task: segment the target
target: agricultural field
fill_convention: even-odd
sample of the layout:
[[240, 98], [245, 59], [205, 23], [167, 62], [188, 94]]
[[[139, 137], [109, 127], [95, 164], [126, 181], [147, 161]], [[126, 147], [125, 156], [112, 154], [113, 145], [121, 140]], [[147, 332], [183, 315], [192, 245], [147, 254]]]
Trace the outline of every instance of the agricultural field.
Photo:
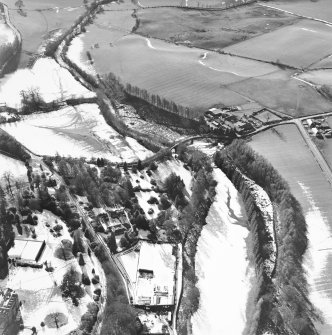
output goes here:
[[[123, 82], [145, 89], [151, 94], [157, 94], [181, 105], [193, 108], [206, 108], [219, 103], [226, 105], [242, 105], [250, 100], [226, 88], [228, 84], [241, 81], [249, 77], [254, 77], [272, 73], [279, 69], [269, 64], [263, 64], [250, 60], [225, 55], [211, 54], [199, 49], [192, 49], [181, 46], [177, 46], [157, 40], [131, 35], [123, 38], [116, 43], [115, 47], [110, 47], [90, 50], [97, 73], [102, 74], [112, 73], [120, 77]], [[210, 60], [213, 66], [209, 66]]]
[[294, 67], [299, 69], [308, 67], [314, 63], [332, 54], [332, 47], [329, 42], [332, 37], [332, 27], [319, 22], [304, 20], [300, 22], [251, 39], [226, 48], [223, 51], [238, 55], [266, 61], [279, 63]]
[[214, 177], [217, 182], [216, 197], [211, 207], [204, 227], [198, 242], [196, 258], [196, 274], [199, 279], [197, 285], [200, 291], [200, 306], [197, 312], [192, 316], [193, 335], [207, 334], [212, 335], [227, 334], [242, 335], [246, 324], [246, 313], [249, 296], [255, 277], [255, 266], [249, 262], [246, 240], [250, 231], [246, 228], [246, 213], [240, 196], [234, 186], [221, 170], [215, 168]]
[[82, 0], [71, 0], [67, 1], [63, 0], [49, 0], [45, 1], [41, 0], [33, 0], [25, 1], [21, 13], [15, 5], [16, 0], [3, 0], [2, 2], [8, 6], [11, 20], [13, 24], [19, 31], [22, 37], [22, 52], [18, 67], [26, 67], [29, 63], [30, 58], [40, 52], [42, 44], [53, 36], [60, 36], [65, 30], [69, 28], [80, 15], [84, 13], [85, 9]]
[[249, 4], [254, 1], [252, 0], [188, 0], [187, 4], [190, 8], [190, 6], [204, 8], [231, 8], [231, 7], [245, 4]]
[[332, 67], [332, 57], [331, 55], [314, 64], [309, 68], [311, 69], [331, 69]]
[[136, 21], [132, 15], [132, 11], [128, 10], [121, 11], [124, 9], [138, 8], [131, 1], [127, 0], [125, 2], [120, 4], [116, 2], [103, 6], [104, 11], [98, 14], [98, 15], [92, 24], [88, 25], [86, 29], [87, 33], [81, 34], [73, 39], [68, 49], [67, 55], [69, 59], [78, 65], [89, 74], [95, 75], [96, 73], [87, 56], [87, 52], [91, 52], [92, 49], [107, 49], [124, 36], [130, 33], [135, 25]]
[[202, 1], [196, 0], [137, 0], [137, 4], [141, 7], [156, 7], [160, 6], [187, 7], [210, 8], [222, 8], [231, 7], [235, 5], [241, 4], [248, 3], [252, 2], [252, 0], [200, 0]]
[[323, 70], [314, 70], [305, 72], [300, 74], [298, 77], [315, 85], [319, 85], [319, 86], [323, 85], [332, 86], [332, 69], [325, 69]]
[[[256, 102], [263, 106], [291, 116], [309, 115], [316, 111], [323, 112], [330, 111], [330, 103], [312, 87], [293, 77], [294, 71], [286, 70], [268, 63], [206, 51], [198, 48], [191, 48], [133, 34], [124, 36], [124, 32], [117, 31], [119, 38], [115, 43], [111, 42], [113, 35], [106, 35], [101, 32], [92, 30], [74, 40], [72, 47], [78, 46], [76, 51], [70, 51], [71, 58], [83, 67], [88, 68], [88, 73], [104, 75], [110, 72], [117, 76], [125, 84], [129, 83], [142, 89], [146, 89], [150, 95], [155, 94], [181, 105], [191, 109], [193, 117], [197, 117], [207, 108], [217, 104], [228, 106], [236, 105], [240, 106], [251, 101]], [[324, 48], [330, 48], [329, 44], [323, 39], [313, 39], [309, 27], [319, 27], [321, 33], [324, 38], [329, 37], [329, 28], [322, 24], [305, 20], [296, 23], [297, 18], [276, 14], [267, 12], [267, 18], [262, 20], [256, 29], [256, 34], [265, 25], [269, 25], [272, 32], [250, 39], [251, 42], [269, 35], [268, 43], [275, 40], [271, 34], [277, 33], [285, 39], [291, 34], [283, 29], [304, 32], [304, 38], [310, 37], [309, 42], [324, 44]], [[234, 13], [238, 12], [239, 17], [247, 15], [246, 19], [240, 20], [238, 30], [253, 23], [255, 16], [265, 16], [260, 11], [262, 7], [257, 5], [251, 5], [225, 11], [220, 14], [227, 16], [229, 12], [234, 12], [228, 19], [229, 24], [235, 25], [232, 17], [238, 18]], [[148, 12], [150, 30], [158, 33], [160, 38], [165, 38], [167, 29], [162, 30], [162, 25], [153, 21], [152, 13], [157, 10], [165, 11], [165, 25], [172, 12], [183, 11], [183, 9], [165, 8], [163, 9], [150, 9], [138, 11], [144, 16]], [[174, 14], [176, 18], [174, 25], [174, 33], [183, 22], [182, 18]], [[311, 47], [310, 52], [303, 51], [303, 56], [309, 58], [317, 51], [317, 47]], [[90, 65], [86, 54], [89, 50], [93, 60], [93, 69]], [[287, 25], [279, 29], [271, 23], [282, 22]], [[103, 13], [98, 20], [106, 19], [108, 14]], [[195, 11], [186, 11], [186, 16], [194, 15]], [[311, 43], [302, 43], [300, 48], [305, 48]], [[300, 59], [294, 50], [294, 60]], [[286, 52], [290, 47], [284, 47], [279, 49]], [[240, 46], [245, 42], [234, 44], [234, 47]], [[318, 55], [311, 63], [323, 56]], [[93, 24], [91, 29], [100, 29]], [[125, 11], [129, 17], [131, 12]], [[254, 18], [249, 19], [250, 15]]]
[[241, 95], [249, 97], [263, 106], [267, 107], [290, 116], [296, 117], [331, 111], [331, 103], [321, 95], [312, 87], [293, 77], [293, 72], [291, 71], [281, 70], [276, 72], [262, 76], [258, 78], [253, 78], [229, 85], [228, 87]]
[[325, 335], [331, 334], [332, 328], [332, 298], [331, 293], [332, 279], [332, 256], [331, 252], [332, 248], [332, 240], [331, 236], [332, 228], [332, 189], [311, 152], [309, 150], [295, 125], [283, 125], [254, 136], [250, 142], [250, 146], [269, 161], [279, 172], [289, 184], [292, 192], [302, 206], [305, 216], [308, 228], [308, 233], [309, 245], [306, 256], [305, 265], [309, 286], [309, 297], [314, 305], [321, 311], [324, 319], [324, 325], [317, 324], [317, 328], [320, 334]]
[[290, 1], [286, 0], [277, 0], [273, 1], [268, 1], [267, 5], [281, 10], [286, 11], [302, 16], [309, 17], [325, 21], [332, 22], [332, 9], [330, 0], [319, 0], [315, 1], [303, 0], [294, 0]]
[[68, 70], [61, 68], [52, 58], [39, 58], [34, 65], [32, 69], [21, 69], [0, 79], [0, 103], [5, 103], [8, 107], [21, 108], [21, 92], [32, 90], [38, 92], [45, 102], [51, 102], [57, 100], [62, 100], [70, 98], [90, 97], [94, 97], [95, 93], [91, 92], [74, 79]]
[[[243, 6], [225, 11], [210, 11], [190, 10], [174, 8], [155, 8], [140, 10], [136, 13], [139, 21], [139, 27], [135, 32], [142, 35], [167, 40], [176, 43], [180, 43], [205, 49], [220, 49], [243, 41], [259, 35], [273, 31], [284, 26], [290, 25], [299, 21], [299, 18], [268, 8], [254, 4], [247, 6]], [[168, 22], [172, 22], [171, 26]]]
[[30, 115], [18, 122], [0, 125], [1, 127], [18, 140], [26, 145], [32, 151], [38, 154], [45, 155], [56, 155], [58, 152], [60, 155], [76, 157], [86, 157], [88, 158], [102, 156], [113, 161], [127, 161], [146, 158], [150, 152], [131, 138], [124, 138], [120, 135], [112, 128], [106, 124], [104, 119], [100, 113], [98, 106], [94, 104], [85, 104], [74, 107], [66, 107], [60, 110], [48, 113]]

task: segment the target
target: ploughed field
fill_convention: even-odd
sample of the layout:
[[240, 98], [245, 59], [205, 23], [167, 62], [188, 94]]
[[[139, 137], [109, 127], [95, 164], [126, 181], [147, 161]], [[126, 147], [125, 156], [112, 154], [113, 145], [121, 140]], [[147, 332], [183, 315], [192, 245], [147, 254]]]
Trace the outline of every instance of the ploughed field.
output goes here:
[[279, 172], [289, 184], [293, 194], [301, 204], [303, 208], [308, 228], [308, 236], [309, 244], [306, 256], [305, 267], [307, 272], [309, 288], [309, 298], [319, 311], [320, 310], [324, 319], [324, 325], [316, 325], [320, 335], [329, 335], [332, 331], [332, 296], [331, 292], [332, 282], [332, 204], [332, 189], [311, 152], [309, 150], [300, 133], [295, 125], [283, 125], [254, 136], [250, 144], [254, 150], [265, 157]]

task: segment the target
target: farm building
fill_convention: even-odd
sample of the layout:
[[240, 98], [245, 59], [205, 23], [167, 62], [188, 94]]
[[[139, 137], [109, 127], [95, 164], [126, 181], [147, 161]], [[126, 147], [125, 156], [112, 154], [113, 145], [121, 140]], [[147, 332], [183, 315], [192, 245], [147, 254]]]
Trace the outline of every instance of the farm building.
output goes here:
[[6, 291], [0, 290], [0, 335], [7, 335], [11, 334], [11, 328], [14, 324], [17, 317], [18, 312], [19, 308], [19, 302], [18, 295], [12, 290], [7, 288]]
[[216, 118], [224, 115], [226, 112], [220, 109], [216, 108], [212, 108], [208, 110], [205, 114], [206, 116]]
[[234, 124], [234, 125], [236, 132], [240, 134], [246, 133], [252, 131], [253, 131], [256, 129], [248, 122], [239, 121]]
[[14, 242], [15, 243], [13, 247], [8, 251], [8, 258], [14, 260], [18, 260], [23, 262], [32, 263], [38, 263], [39, 260], [45, 248], [46, 243], [43, 241], [24, 239], [15, 239]]

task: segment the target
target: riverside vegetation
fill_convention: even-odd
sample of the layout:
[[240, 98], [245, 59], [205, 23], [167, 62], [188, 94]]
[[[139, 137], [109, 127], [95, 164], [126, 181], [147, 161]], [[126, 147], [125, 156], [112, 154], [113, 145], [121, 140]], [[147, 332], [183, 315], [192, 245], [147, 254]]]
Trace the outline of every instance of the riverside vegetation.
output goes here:
[[[260, 262], [264, 257], [264, 244], [269, 242], [264, 240], [264, 236], [254, 240], [254, 250], [258, 250], [255, 256], [257, 264], [256, 268], [260, 278], [257, 292], [255, 308], [251, 316], [251, 320], [247, 327], [247, 334], [262, 334], [268, 331], [280, 334], [299, 334], [303, 335], [318, 334], [313, 324], [319, 320], [319, 316], [308, 299], [308, 287], [302, 262], [308, 244], [306, 223], [300, 204], [291, 193], [287, 183], [267, 160], [253, 151], [244, 141], [237, 140], [216, 154], [215, 161], [216, 165], [221, 168], [232, 181], [239, 190], [243, 189], [242, 181], [234, 167], [236, 167], [245, 175], [254, 181], [265, 190], [273, 203], [278, 215], [278, 222], [275, 228], [278, 243], [277, 266], [271, 277], [265, 276], [262, 270]], [[254, 233], [259, 234], [260, 225], [258, 221], [253, 225]], [[249, 221], [257, 217], [257, 211], [252, 211]]]

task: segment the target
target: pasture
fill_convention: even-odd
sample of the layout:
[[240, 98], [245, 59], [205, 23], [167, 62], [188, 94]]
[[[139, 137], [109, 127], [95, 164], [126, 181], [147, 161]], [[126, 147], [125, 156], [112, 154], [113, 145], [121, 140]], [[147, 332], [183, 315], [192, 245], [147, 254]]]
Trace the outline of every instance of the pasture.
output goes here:
[[94, 49], [99, 49], [104, 50], [110, 47], [124, 36], [130, 33], [135, 25], [136, 20], [132, 15], [132, 11], [128, 10], [120, 11], [123, 9], [135, 7], [129, 0], [125, 2], [120, 4], [116, 2], [103, 6], [104, 10], [103, 12], [99, 13], [94, 22], [86, 27], [88, 33], [81, 34], [73, 39], [68, 49], [67, 55], [69, 59], [75, 63], [88, 73], [94, 75], [96, 74], [94, 67], [92, 66], [86, 52], [90, 52]]
[[331, 104], [313, 88], [292, 77], [292, 71], [283, 71], [281, 70], [274, 73], [265, 75], [258, 78], [251, 78], [241, 82], [231, 84], [228, 87], [236, 92], [249, 97], [262, 105], [291, 116], [296, 117], [331, 111]]
[[223, 9], [244, 4], [248, 4], [254, 0], [136, 0], [138, 5], [141, 7], [155, 7], [162, 6], [185, 7], [209, 8], [218, 8]]
[[331, 55], [327, 57], [314, 64], [309, 68], [311, 69], [327, 69], [332, 68], [332, 57]]
[[302, 79], [312, 83], [316, 85], [323, 85], [332, 86], [332, 69], [320, 69], [322, 70], [317, 69], [317, 70], [308, 71], [301, 74], [298, 77]]
[[131, 33], [132, 29], [135, 25], [136, 21], [134, 17], [132, 17], [132, 11], [118, 11], [114, 8], [113, 3], [104, 7], [104, 11], [99, 14], [96, 18], [93, 23], [87, 26], [87, 33], [82, 36], [82, 41], [86, 47], [86, 51], [90, 51], [95, 48], [97, 49], [102, 48], [106, 46], [111, 46], [124, 36]]
[[303, 16], [310, 17], [326, 21], [332, 22], [332, 8], [330, 0], [319, 0], [315, 1], [303, 0], [281, 0], [277, 1], [269, 1], [267, 5], [273, 7], [286, 11], [294, 13], [294, 14]]
[[296, 126], [294, 125], [279, 126], [254, 136], [249, 144], [255, 150], [266, 158], [279, 172], [289, 184], [292, 192], [302, 206], [305, 215], [308, 228], [308, 232], [309, 246], [305, 258], [305, 267], [307, 272], [309, 287], [309, 297], [318, 310], [321, 310], [324, 318], [324, 325], [316, 325], [320, 334], [325, 335], [331, 334], [332, 328], [332, 297], [330, 289], [332, 285], [332, 209], [331, 205], [332, 201], [332, 190], [331, 186], [326, 179], [314, 157], [307, 147]]
[[11, 20], [13, 24], [19, 31], [22, 37], [22, 52], [19, 64], [19, 67], [25, 67], [28, 65], [30, 58], [39, 52], [42, 44], [55, 34], [60, 35], [74, 23], [74, 22], [85, 10], [82, 0], [71, 0], [67, 1], [63, 0], [34, 0], [24, 1], [23, 12], [19, 12], [15, 4], [17, 0], [3, 0], [2, 2], [8, 6]]
[[[145, 36], [155, 37], [177, 43], [183, 43], [192, 46], [209, 49], [220, 49], [243, 41], [259, 35], [273, 31], [281, 27], [290, 25], [300, 20], [295, 17], [278, 11], [253, 4], [223, 11], [217, 10], [206, 11], [181, 9], [175, 8], [154, 8], [139, 10], [137, 14], [139, 21], [139, 27], [136, 32]], [[171, 26], [168, 22], [172, 22]]]
[[306, 68], [327, 56], [332, 54], [332, 46], [330, 42], [332, 37], [332, 27], [319, 22], [304, 20], [300, 22], [251, 39], [231, 46], [224, 49], [224, 51], [233, 54], [271, 62], [279, 63], [298, 68]]

